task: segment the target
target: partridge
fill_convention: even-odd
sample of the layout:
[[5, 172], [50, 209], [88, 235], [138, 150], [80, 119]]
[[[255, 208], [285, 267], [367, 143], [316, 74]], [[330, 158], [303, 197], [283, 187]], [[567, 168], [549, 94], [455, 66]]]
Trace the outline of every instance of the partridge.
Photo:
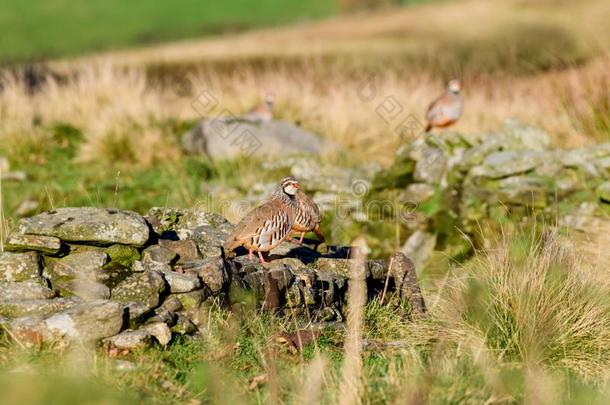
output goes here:
[[295, 220], [292, 227], [292, 231], [301, 233], [300, 239], [298, 241], [299, 245], [303, 243], [305, 233], [313, 231], [323, 243], [325, 239], [320, 229], [320, 223], [321, 221], [319, 209], [316, 203], [306, 194], [303, 191], [299, 190], [296, 195], [296, 205]]
[[432, 102], [427, 111], [426, 118], [428, 122], [425, 131], [428, 132], [434, 127], [442, 128], [447, 127], [455, 123], [460, 117], [463, 111], [463, 102], [460, 94], [461, 84], [459, 80], [451, 80], [448, 84], [447, 91], [433, 102]]
[[297, 206], [295, 196], [299, 188], [299, 183], [292, 177], [286, 177], [280, 184], [273, 194], [270, 200], [259, 206], [246, 215], [236, 226], [224, 245], [225, 254], [230, 255], [238, 246], [244, 246], [249, 252], [248, 258], [252, 260], [254, 251], [257, 252], [261, 263], [266, 263], [262, 253], [273, 249], [286, 239], [294, 223]]
[[265, 96], [264, 103], [257, 106], [251, 109], [243, 118], [250, 121], [267, 122], [271, 121], [274, 117], [273, 112], [273, 106], [275, 98], [273, 93], [268, 92]]

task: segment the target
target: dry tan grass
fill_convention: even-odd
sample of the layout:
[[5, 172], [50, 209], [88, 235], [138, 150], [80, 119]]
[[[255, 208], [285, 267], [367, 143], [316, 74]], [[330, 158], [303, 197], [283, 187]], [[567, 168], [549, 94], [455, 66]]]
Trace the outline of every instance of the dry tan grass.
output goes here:
[[[4, 88], [0, 93], [0, 138], [5, 142], [22, 142], [25, 137], [44, 140], [48, 133], [47, 126], [58, 122], [69, 123], [82, 130], [86, 137], [86, 142], [80, 151], [80, 160], [121, 160], [121, 150], [129, 161], [146, 166], [160, 160], [174, 160], [180, 155], [174, 134], [161, 130], [161, 123], [171, 119], [192, 120], [201, 118], [191, 104], [203, 90], [209, 90], [218, 98], [220, 105], [235, 114], [243, 113], [259, 100], [264, 90], [271, 89], [277, 94], [277, 114], [281, 119], [298, 122], [304, 127], [340, 143], [352, 151], [354, 157], [388, 163], [392, 161], [396, 149], [402, 140], [394, 129], [404, 118], [415, 117], [421, 124], [428, 102], [444, 89], [442, 82], [423, 73], [410, 75], [393, 72], [373, 76], [349, 75], [342, 71], [330, 72], [316, 63], [296, 69], [287, 66], [263, 70], [247, 67], [226, 73], [210, 69], [190, 73], [182, 79], [192, 82], [191, 91], [177, 95], [173, 86], [164, 87], [152, 84], [143, 68], [121, 68], [107, 61], [80, 70], [64, 84], [51, 77], [40, 91], [30, 94], [26, 85], [12, 74], [3, 77]], [[461, 132], [480, 133], [497, 130], [506, 118], [512, 117], [548, 130], [557, 147], [573, 147], [600, 140], [600, 135], [591, 131], [591, 125], [582, 125], [595, 117], [590, 101], [594, 97], [608, 97], [610, 58], [601, 58], [583, 67], [526, 77], [477, 78], [466, 81], [464, 95], [466, 101], [465, 114], [454, 129]], [[391, 96], [403, 110], [387, 123], [378, 112]], [[374, 97], [364, 99], [359, 95], [371, 94], [364, 86], [374, 86]]]
[[2, 79], [3, 88], [0, 94], [0, 139], [8, 144], [24, 142], [26, 138], [35, 143], [44, 142], [45, 137], [49, 136], [49, 125], [65, 123], [75, 126], [85, 134], [86, 142], [80, 152], [80, 160], [112, 160], [116, 153], [133, 154], [133, 162], [149, 165], [156, 159], [171, 159], [176, 157], [178, 151], [172, 139], [159, 130], [157, 123], [176, 116], [176, 111], [171, 109], [165, 91], [150, 87], [141, 69], [118, 68], [109, 62], [85, 66], [64, 82], [50, 76], [39, 91], [32, 93], [24, 81], [13, 74], [5, 73]]

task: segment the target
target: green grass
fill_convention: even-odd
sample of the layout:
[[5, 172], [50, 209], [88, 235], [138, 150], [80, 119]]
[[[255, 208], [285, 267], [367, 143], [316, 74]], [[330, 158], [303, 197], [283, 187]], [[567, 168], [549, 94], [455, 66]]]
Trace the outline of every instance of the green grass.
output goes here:
[[272, 0], [226, 0], [222, 2], [193, 0], [159, 1], [137, 0], [126, 2], [117, 0], [99, 1], [57, 0], [3, 0], [0, 4], [0, 25], [2, 32], [0, 39], [0, 61], [20, 61], [77, 54], [104, 49], [112, 49], [158, 42], [248, 29], [268, 25], [285, 24], [333, 15], [336, 7], [335, 2], [327, 0], [292, 1]]

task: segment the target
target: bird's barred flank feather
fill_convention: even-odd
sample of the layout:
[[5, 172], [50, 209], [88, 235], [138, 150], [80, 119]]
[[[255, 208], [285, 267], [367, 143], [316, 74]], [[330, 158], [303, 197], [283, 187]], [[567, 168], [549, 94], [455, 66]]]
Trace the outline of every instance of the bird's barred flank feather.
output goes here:
[[287, 238], [294, 223], [296, 207], [295, 194], [298, 189], [298, 182], [292, 177], [284, 178], [270, 200], [259, 206], [246, 215], [236, 226], [224, 245], [225, 254], [229, 256], [238, 246], [244, 246], [250, 254], [254, 251], [259, 252], [269, 252]]

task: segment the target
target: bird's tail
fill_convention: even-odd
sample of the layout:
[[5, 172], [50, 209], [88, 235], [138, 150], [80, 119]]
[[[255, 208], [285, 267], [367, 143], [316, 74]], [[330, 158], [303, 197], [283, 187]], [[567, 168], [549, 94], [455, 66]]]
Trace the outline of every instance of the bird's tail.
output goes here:
[[319, 239], [323, 242], [325, 242], [325, 238], [320, 228], [320, 224], [316, 224], [316, 225], [313, 230], [313, 231]]

